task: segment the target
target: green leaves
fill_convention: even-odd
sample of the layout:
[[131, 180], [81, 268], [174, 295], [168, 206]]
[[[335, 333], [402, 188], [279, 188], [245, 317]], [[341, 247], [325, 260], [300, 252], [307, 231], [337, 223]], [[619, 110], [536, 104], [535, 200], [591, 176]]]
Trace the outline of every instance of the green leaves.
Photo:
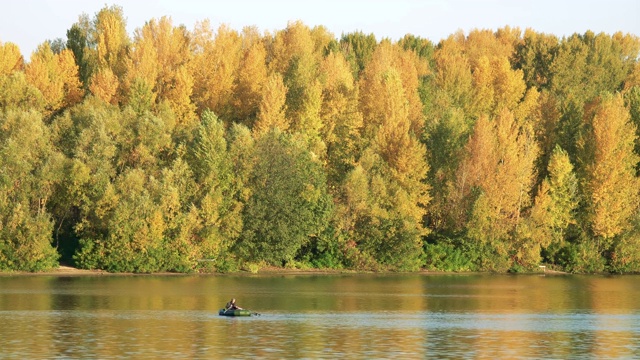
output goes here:
[[261, 260], [273, 265], [282, 265], [292, 261], [300, 249], [314, 236], [318, 236], [328, 225], [332, 210], [332, 204], [327, 192], [325, 176], [320, 165], [312, 158], [311, 154], [289, 136], [274, 129], [266, 134], [257, 141], [253, 156], [254, 160], [248, 183], [251, 193], [243, 213], [243, 233], [235, 249], [246, 260]]
[[51, 245], [51, 235], [53, 231], [53, 223], [50, 215], [46, 209], [54, 187], [59, 180], [61, 158], [56, 153], [51, 143], [48, 130], [37, 113], [3, 112], [0, 116], [0, 189], [0, 270], [44, 271], [50, 269], [57, 265], [58, 254]]

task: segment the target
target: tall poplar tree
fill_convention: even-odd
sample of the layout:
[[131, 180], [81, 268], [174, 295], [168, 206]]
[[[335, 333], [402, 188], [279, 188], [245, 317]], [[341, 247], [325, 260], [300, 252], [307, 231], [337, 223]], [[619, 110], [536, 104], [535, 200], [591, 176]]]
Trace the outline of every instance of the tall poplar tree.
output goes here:
[[632, 217], [638, 212], [640, 197], [640, 184], [635, 170], [640, 158], [633, 151], [636, 138], [636, 128], [630, 121], [629, 113], [625, 106], [621, 95], [604, 94], [586, 112], [586, 122], [589, 130], [581, 142], [582, 161], [584, 168], [583, 189], [587, 204], [586, 215], [589, 228], [596, 244], [597, 250], [602, 254], [609, 250], [616, 236], [630, 229]]
[[225, 25], [221, 25], [217, 30], [214, 37], [207, 21], [199, 24], [195, 34], [194, 42], [197, 46], [193, 59], [190, 65], [194, 79], [194, 89], [193, 96], [195, 104], [201, 113], [204, 109], [209, 109], [223, 118], [230, 118], [233, 111], [232, 99], [242, 53], [242, 40], [240, 35], [234, 30]]

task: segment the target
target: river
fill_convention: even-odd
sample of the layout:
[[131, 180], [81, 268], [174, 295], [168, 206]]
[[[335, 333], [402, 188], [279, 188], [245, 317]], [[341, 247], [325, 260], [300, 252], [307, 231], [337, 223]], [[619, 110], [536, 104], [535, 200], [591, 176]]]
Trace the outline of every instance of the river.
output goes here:
[[[388, 358], [417, 359], [429, 358], [616, 359], [640, 358], [640, 276], [514, 275], [339, 274], [330, 275], [257, 275], [98, 276], [0, 276], [0, 359], [158, 359], [300, 358], [353, 359]], [[238, 304], [259, 314], [251, 317], [237, 318], [218, 316], [218, 310], [233, 297], [237, 298]]]

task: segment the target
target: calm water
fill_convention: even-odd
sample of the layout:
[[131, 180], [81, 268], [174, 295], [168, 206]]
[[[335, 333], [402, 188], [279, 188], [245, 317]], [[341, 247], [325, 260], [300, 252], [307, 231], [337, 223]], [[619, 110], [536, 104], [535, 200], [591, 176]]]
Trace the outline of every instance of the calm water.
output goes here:
[[[242, 358], [541, 358], [566, 359], [640, 358], [640, 276], [609, 277], [593, 276], [423, 275], [334, 275], [256, 276], [0, 276], [0, 359], [52, 358], [163, 358], [167, 359], [186, 358], [217, 359]], [[249, 318], [218, 317], [217, 311], [232, 297], [236, 297], [240, 305], [262, 314]]]

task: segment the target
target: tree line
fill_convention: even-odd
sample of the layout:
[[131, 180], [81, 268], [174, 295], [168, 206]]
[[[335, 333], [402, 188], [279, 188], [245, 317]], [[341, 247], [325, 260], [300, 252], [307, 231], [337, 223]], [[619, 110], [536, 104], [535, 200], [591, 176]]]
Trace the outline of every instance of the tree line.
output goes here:
[[214, 30], [206, 19], [190, 30], [166, 17], [150, 20], [130, 36], [121, 7], [106, 6], [92, 17], [83, 14], [67, 31], [67, 38], [45, 41], [25, 60], [16, 44], [0, 43], [0, 270], [43, 271], [65, 262], [82, 268], [124, 272], [257, 270], [264, 266], [369, 270], [528, 271], [542, 265], [572, 272], [640, 272], [640, 39], [634, 34], [588, 32], [561, 38], [527, 29], [509, 28], [455, 33], [437, 43], [410, 34], [395, 42], [356, 31], [336, 37], [321, 26], [311, 28], [300, 22], [292, 22], [283, 30], [261, 33], [253, 26], [237, 31], [223, 25]]

